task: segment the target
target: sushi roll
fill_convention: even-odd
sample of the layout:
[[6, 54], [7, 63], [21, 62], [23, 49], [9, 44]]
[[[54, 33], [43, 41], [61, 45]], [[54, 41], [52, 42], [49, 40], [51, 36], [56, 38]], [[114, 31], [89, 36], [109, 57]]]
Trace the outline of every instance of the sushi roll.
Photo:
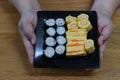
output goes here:
[[68, 30], [78, 29], [77, 22], [75, 21], [72, 22], [67, 25]]
[[84, 29], [73, 29], [75, 30], [70, 30], [66, 32], [66, 36], [70, 36], [72, 37], [79, 36], [87, 36], [87, 31]]
[[66, 40], [64, 36], [58, 36], [56, 39], [57, 43], [61, 45], [66, 43]]
[[77, 20], [76, 17], [69, 15], [65, 18], [67, 24], [71, 23], [72, 22]]
[[89, 39], [85, 41], [85, 48], [88, 53], [90, 53], [94, 52], [95, 49], [94, 42], [92, 39]]
[[56, 21], [56, 25], [58, 26], [62, 26], [66, 23], [65, 22], [63, 18], [57, 18]]
[[48, 26], [54, 26], [55, 24], [55, 19], [51, 18], [47, 20], [45, 20], [45, 24]]
[[74, 51], [67, 51], [66, 56], [70, 57], [75, 56], [86, 56], [87, 54], [85, 50], [78, 50]]
[[57, 34], [62, 35], [65, 33], [65, 28], [63, 27], [57, 27], [57, 31], [56, 29], [57, 33]]
[[60, 55], [64, 54], [65, 50], [65, 46], [61, 45], [58, 45], [55, 49], [56, 54]]
[[85, 29], [79, 29], [77, 30], [70, 30], [66, 32], [66, 38], [70, 40], [72, 39], [73, 41], [73, 39], [82, 40], [86, 40], [87, 38], [87, 33]]
[[46, 45], [49, 46], [55, 46], [56, 42], [56, 40], [52, 37], [47, 37], [45, 41]]
[[81, 29], [85, 29], [89, 32], [92, 28], [92, 26], [89, 20], [81, 20], [83, 21], [78, 21], [78, 27]]
[[54, 36], [56, 32], [54, 28], [50, 27], [46, 30], [46, 33], [50, 36]]
[[55, 54], [55, 50], [51, 47], [47, 47], [44, 51], [44, 55], [48, 58], [52, 58]]
[[86, 14], [81, 14], [77, 16], [77, 19], [78, 21], [83, 20], [88, 20], [89, 18], [90, 17]]

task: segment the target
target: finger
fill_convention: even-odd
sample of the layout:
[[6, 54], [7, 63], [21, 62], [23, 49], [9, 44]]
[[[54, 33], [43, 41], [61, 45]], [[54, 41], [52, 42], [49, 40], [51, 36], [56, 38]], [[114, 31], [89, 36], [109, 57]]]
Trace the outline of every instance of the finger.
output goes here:
[[103, 43], [108, 40], [112, 32], [112, 27], [110, 26], [105, 26], [103, 29], [101, 34], [98, 40], [99, 45], [105, 44]]
[[103, 45], [100, 46], [100, 59], [101, 59], [104, 52], [106, 46], [108, 42], [108, 41], [109, 40], [105, 41]]
[[[34, 28], [34, 30], [35, 30], [37, 23], [38, 19], [37, 21], [37, 16], [35, 16], [33, 20], [32, 18], [32, 22], [31, 22]], [[37, 15], [37, 14], [36, 13], [36, 15]]]
[[102, 21], [98, 20], [98, 30], [101, 35], [104, 25], [100, 22]]
[[30, 40], [33, 45], [36, 43], [36, 35], [35, 35], [33, 26], [30, 22], [26, 22], [25, 24], [24, 22], [22, 29], [24, 36], [25, 36], [29, 39], [27, 40]]
[[103, 35], [101, 35], [98, 39], [99, 46], [101, 46], [103, 43]]
[[31, 36], [31, 41], [32, 45], [35, 45], [36, 41], [36, 37], [35, 33], [32, 33]]

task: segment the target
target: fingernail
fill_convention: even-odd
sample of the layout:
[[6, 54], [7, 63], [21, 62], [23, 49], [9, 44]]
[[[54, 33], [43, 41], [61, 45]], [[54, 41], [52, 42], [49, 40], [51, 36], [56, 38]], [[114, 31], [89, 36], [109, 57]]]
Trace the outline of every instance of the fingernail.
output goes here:
[[101, 36], [100, 43], [101, 46], [103, 43], [103, 36]]
[[35, 39], [31, 39], [31, 43], [34, 44], [35, 43], [34, 40]]

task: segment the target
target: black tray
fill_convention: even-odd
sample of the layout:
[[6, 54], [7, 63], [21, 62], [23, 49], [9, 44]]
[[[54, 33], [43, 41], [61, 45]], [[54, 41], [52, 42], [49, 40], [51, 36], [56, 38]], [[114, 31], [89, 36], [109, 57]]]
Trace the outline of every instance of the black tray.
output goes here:
[[[34, 61], [34, 67], [39, 68], [73, 68], [71, 69], [78, 68], [80, 69], [85, 68], [99, 68], [100, 66], [100, 58], [99, 53], [98, 38], [99, 36], [97, 24], [97, 15], [95, 11], [38, 11], [37, 15], [38, 17], [38, 22], [37, 27], [35, 33], [36, 31], [37, 41], [35, 46]], [[86, 56], [72, 57], [65, 57], [67, 56], [61, 57], [57, 57], [57, 56], [53, 58], [49, 59], [42, 55], [43, 54], [44, 38], [44, 33], [45, 35], [44, 28], [45, 24], [44, 23], [44, 19], [47, 18], [64, 18], [69, 15], [76, 16], [82, 13], [83, 13], [84, 13], [89, 15], [89, 19], [93, 27], [93, 28], [90, 32], [89, 30], [88, 37], [86, 38], [91, 39], [95, 40], [94, 41], [95, 47], [95, 51], [91, 54]]]

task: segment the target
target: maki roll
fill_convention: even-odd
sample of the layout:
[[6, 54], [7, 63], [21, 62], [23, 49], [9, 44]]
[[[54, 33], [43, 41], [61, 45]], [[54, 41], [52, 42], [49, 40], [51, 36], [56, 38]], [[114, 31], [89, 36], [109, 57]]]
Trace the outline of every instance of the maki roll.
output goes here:
[[56, 42], [56, 40], [52, 37], [47, 37], [45, 41], [46, 45], [49, 46], [55, 46]]
[[79, 39], [81, 37], [85, 37], [87, 40], [87, 31], [84, 29], [73, 29], [75, 30], [70, 30], [66, 32], [66, 36], [67, 38], [72, 37], [76, 37], [76, 39]]
[[61, 45], [58, 45], [55, 49], [56, 54], [60, 55], [64, 54], [65, 50], [65, 46]]
[[48, 26], [54, 26], [55, 24], [55, 19], [51, 18], [47, 20], [45, 20], [45, 24]]
[[46, 30], [46, 33], [50, 36], [54, 36], [56, 32], [54, 28], [50, 27]]
[[62, 26], [66, 23], [65, 22], [63, 18], [57, 18], [56, 21], [56, 25], [58, 26]]
[[62, 35], [65, 33], [65, 28], [63, 27], [57, 27], [57, 31], [56, 29], [57, 33], [57, 34]]
[[64, 36], [58, 36], [56, 39], [57, 43], [61, 45], [61, 44], [65, 44], [66, 42], [66, 40]]
[[78, 21], [83, 20], [88, 20], [89, 18], [90, 17], [86, 14], [81, 14], [77, 16], [77, 19]]
[[44, 55], [48, 58], [52, 58], [55, 54], [55, 52], [53, 48], [51, 47], [47, 47], [44, 51]]
[[67, 25], [68, 30], [78, 29], [78, 26], [76, 21], [74, 21], [70, 23]]
[[83, 21], [78, 21], [78, 27], [81, 29], [85, 29], [89, 32], [92, 28], [92, 26], [89, 20], [81, 20]]
[[90, 53], [94, 52], [95, 49], [94, 42], [92, 39], [89, 39], [85, 41], [85, 48], [88, 53]]
[[67, 24], [72, 22], [75, 21], [76, 21], [76, 17], [74, 17], [70, 15], [68, 15], [65, 19]]

